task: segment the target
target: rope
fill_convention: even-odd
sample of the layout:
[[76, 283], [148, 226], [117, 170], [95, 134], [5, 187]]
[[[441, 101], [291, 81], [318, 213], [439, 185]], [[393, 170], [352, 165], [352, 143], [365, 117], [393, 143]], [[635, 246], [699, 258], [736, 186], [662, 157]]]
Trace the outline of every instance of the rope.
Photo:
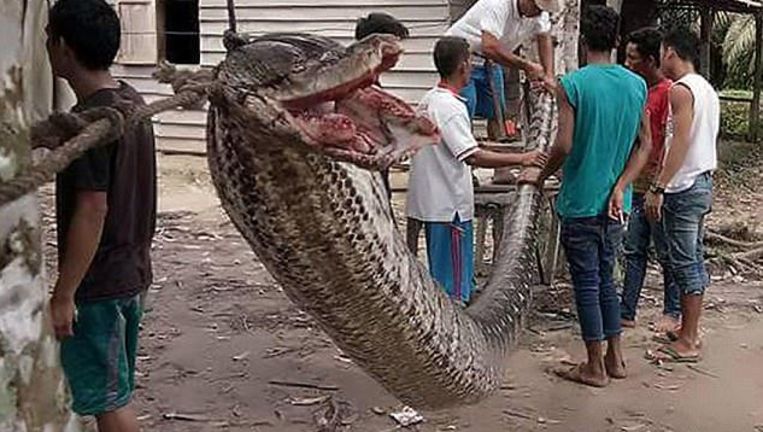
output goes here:
[[228, 18], [229, 27], [228, 30], [234, 33], [238, 32], [237, 31], [237, 22], [235, 12], [235, 4], [234, 0], [227, 0], [226, 3]]
[[114, 123], [114, 119], [102, 119], [88, 125], [74, 138], [65, 143], [45, 157], [43, 161], [33, 166], [30, 170], [8, 182], [0, 184], [0, 207], [18, 199], [31, 192], [53, 179], [56, 173], [64, 169], [74, 160], [90, 149], [106, 142], [105, 138], [112, 134], [113, 130], [123, 125], [122, 114], [115, 110], [114, 111], [119, 117], [118, 123]]
[[44, 147], [52, 150], [41, 162], [33, 164], [29, 170], [8, 182], [0, 183], [0, 207], [18, 199], [32, 192], [49, 181], [87, 151], [98, 146], [115, 142], [124, 132], [126, 128], [131, 128], [159, 113], [179, 107], [193, 108], [202, 106], [206, 100], [208, 87], [213, 76], [210, 70], [190, 71], [178, 71], [173, 67], [163, 63], [154, 76], [161, 82], [171, 84], [176, 94], [169, 98], [156, 101], [148, 105], [137, 106], [131, 102], [125, 101], [119, 102], [112, 108], [96, 108], [80, 113], [55, 113], [46, 120], [36, 124], [31, 128], [30, 137], [32, 148]]

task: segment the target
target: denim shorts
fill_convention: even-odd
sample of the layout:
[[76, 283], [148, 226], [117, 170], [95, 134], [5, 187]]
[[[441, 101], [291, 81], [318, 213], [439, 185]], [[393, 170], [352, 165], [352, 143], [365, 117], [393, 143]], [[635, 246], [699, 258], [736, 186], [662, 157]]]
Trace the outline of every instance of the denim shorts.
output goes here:
[[[475, 66], [472, 71], [470, 80], [465, 87], [461, 90], [460, 95], [466, 99], [466, 103], [470, 118], [480, 117], [487, 119], [495, 119], [496, 115], [494, 111], [494, 102], [487, 75], [488, 75], [487, 69], [483, 66]], [[502, 110], [505, 111], [506, 101], [504, 86], [504, 73], [502, 67], [496, 64], [492, 64], [490, 68], [490, 74], [493, 82], [493, 86], [499, 97], [499, 103]]]
[[705, 172], [698, 177], [692, 187], [687, 190], [676, 193], [665, 193], [661, 221], [667, 244], [667, 266], [679, 289], [685, 295], [702, 295], [709, 284], [709, 278], [706, 271], [704, 260], [703, 236], [704, 230], [704, 218], [711, 210], [713, 194], [713, 182], [711, 172]]

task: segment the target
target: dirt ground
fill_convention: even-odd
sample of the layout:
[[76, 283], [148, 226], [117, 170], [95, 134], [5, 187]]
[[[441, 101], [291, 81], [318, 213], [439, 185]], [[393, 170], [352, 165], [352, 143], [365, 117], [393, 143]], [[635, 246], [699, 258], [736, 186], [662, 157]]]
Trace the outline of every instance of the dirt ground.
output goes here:
[[[319, 431], [317, 424], [329, 407], [339, 408], [343, 425], [337, 430], [378, 432], [400, 430], [437, 431], [523, 431], [658, 432], [763, 431], [763, 309], [763, 283], [719, 270], [708, 294], [704, 326], [705, 360], [694, 369], [683, 365], [656, 367], [642, 358], [646, 349], [653, 346], [647, 324], [658, 316], [662, 290], [654, 267], [651, 271], [643, 297], [639, 328], [625, 333], [629, 378], [604, 389], [591, 389], [560, 381], [548, 370], [583, 357], [576, 324], [562, 307], [536, 315], [519, 348], [509, 359], [505, 386], [493, 397], [477, 405], [444, 412], [422, 412], [424, 422], [403, 429], [388, 415], [403, 407], [342, 354], [312, 320], [291, 304], [221, 211], [206, 173], [204, 159], [174, 156], [160, 158], [160, 216], [154, 250], [155, 284], [151, 287], [141, 337], [135, 405], [144, 431]], [[720, 195], [710, 225], [735, 221], [754, 228], [759, 226], [763, 198], [760, 191], [747, 191], [740, 195]], [[48, 264], [55, 262], [52, 232], [47, 232]], [[51, 226], [49, 188], [45, 197], [47, 226]], [[398, 215], [402, 214], [403, 195], [394, 197]], [[758, 168], [750, 183], [760, 185], [763, 178]], [[570, 289], [561, 283], [556, 289]]]

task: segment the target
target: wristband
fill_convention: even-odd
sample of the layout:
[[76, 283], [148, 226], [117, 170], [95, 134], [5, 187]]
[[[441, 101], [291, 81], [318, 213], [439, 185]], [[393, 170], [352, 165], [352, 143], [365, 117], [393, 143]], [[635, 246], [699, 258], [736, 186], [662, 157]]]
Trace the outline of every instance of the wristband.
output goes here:
[[649, 191], [655, 194], [659, 195], [664, 194], [665, 190], [665, 187], [660, 185], [659, 184], [655, 182], [650, 185]]

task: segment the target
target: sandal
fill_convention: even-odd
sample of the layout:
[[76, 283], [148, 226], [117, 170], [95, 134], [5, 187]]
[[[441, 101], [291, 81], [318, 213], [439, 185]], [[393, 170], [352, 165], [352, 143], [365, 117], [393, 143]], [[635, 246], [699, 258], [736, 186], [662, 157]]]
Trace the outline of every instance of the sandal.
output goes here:
[[657, 353], [651, 354], [647, 353], [647, 359], [653, 361], [659, 361], [667, 363], [698, 363], [701, 358], [700, 354], [688, 355], [684, 355], [678, 352], [671, 345], [665, 345], [658, 349]]
[[[661, 344], [668, 345], [676, 341], [680, 338], [676, 332], [667, 332], [664, 334], [659, 334], [653, 335], [652, 340], [653, 341]], [[697, 348], [700, 349], [702, 348], [702, 340], [698, 339], [696, 343]]]

